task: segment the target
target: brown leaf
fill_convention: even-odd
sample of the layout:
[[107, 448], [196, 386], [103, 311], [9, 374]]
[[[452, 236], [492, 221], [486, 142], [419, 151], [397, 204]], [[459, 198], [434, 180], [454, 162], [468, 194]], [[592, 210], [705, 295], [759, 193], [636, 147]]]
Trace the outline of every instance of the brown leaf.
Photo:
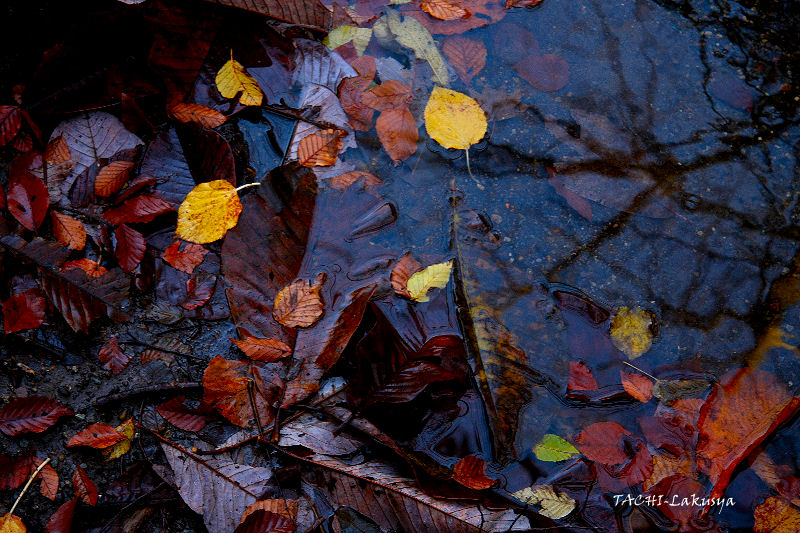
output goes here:
[[95, 485], [83, 468], [76, 464], [72, 482], [75, 496], [85, 503], [92, 506], [96, 505], [98, 498], [98, 491]]
[[374, 76], [374, 59], [370, 58], [372, 61], [372, 75], [369, 77], [361, 76], [346, 78], [340, 83], [338, 90], [339, 99], [343, 109], [347, 114], [349, 118], [349, 123], [355, 130], [362, 131], [367, 131], [371, 128], [374, 111], [365, 105], [362, 101], [362, 97], [365, 91], [369, 86]]
[[295, 523], [280, 514], [261, 509], [257, 509], [249, 514], [234, 531], [234, 533], [261, 533], [265, 532], [274, 533], [292, 533], [295, 529]]
[[[264, 15], [293, 24], [312, 26], [328, 31], [334, 21], [334, 14], [321, 0], [215, 0], [207, 0], [214, 3], [232, 6]], [[337, 21], [340, 25], [346, 22]]]
[[260, 338], [248, 336], [241, 340], [231, 339], [232, 342], [249, 357], [255, 360], [267, 362], [274, 362], [292, 353], [292, 348], [285, 343], [279, 340], [270, 338]]
[[[204, 246], [193, 243], [187, 243], [180, 240], [176, 240], [162, 253], [162, 258], [173, 267], [179, 270], [191, 275], [196, 267], [202, 262], [208, 250]], [[183, 249], [179, 251], [182, 242], [184, 242]]]
[[486, 466], [483, 460], [474, 456], [468, 456], [459, 460], [453, 469], [453, 479], [459, 483], [469, 488], [476, 490], [483, 490], [492, 487], [498, 480], [486, 477]]
[[396, 80], [389, 80], [365, 92], [361, 99], [364, 104], [377, 111], [385, 111], [400, 108], [407, 108], [411, 101], [412, 97], [412, 88]]
[[170, 113], [178, 120], [183, 123], [193, 122], [207, 128], [215, 128], [225, 123], [227, 117], [218, 111], [199, 104], [185, 103], [178, 103], [170, 108]]
[[43, 396], [28, 396], [12, 399], [0, 409], [0, 431], [9, 436], [14, 436], [24, 433], [41, 433], [55, 424], [60, 417], [74, 415], [73, 411], [50, 398]]
[[664, 479], [679, 474], [689, 478], [697, 476], [697, 468], [693, 459], [688, 455], [675, 456], [671, 453], [666, 452], [662, 452], [653, 456], [653, 470], [648, 479], [644, 480], [642, 490], [648, 490]]
[[127, 161], [115, 161], [101, 168], [95, 179], [94, 190], [96, 195], [102, 197], [108, 197], [113, 195], [120, 191], [127, 182], [134, 167], [134, 163]]
[[329, 179], [328, 183], [335, 189], [343, 191], [358, 181], [363, 179], [363, 186], [367, 189], [379, 186], [383, 184], [383, 181], [369, 172], [355, 170], [347, 172]]
[[51, 140], [46, 147], [44, 157], [46, 162], [55, 165], [69, 161], [71, 158], [69, 147], [62, 135]]
[[40, 486], [40, 493], [45, 497], [53, 501], [54, 501], [57, 495], [59, 486], [59, 477], [57, 472], [50, 464], [46, 464], [40, 472], [39, 477], [41, 481]]
[[569, 81], [569, 64], [557, 55], [551, 54], [529, 56], [516, 64], [514, 68], [520, 76], [538, 89], [547, 92], [556, 91], [564, 87]]
[[507, 10], [514, 7], [533, 7], [539, 5], [543, 0], [507, 0], [505, 6]]
[[109, 271], [97, 262], [86, 258], [70, 261], [64, 264], [63, 269], [65, 271], [76, 268], [84, 271], [90, 278], [97, 278], [102, 276]]
[[51, 215], [53, 227], [53, 235], [56, 240], [73, 250], [81, 250], [85, 247], [86, 241], [86, 232], [82, 222], [65, 214], [52, 210]]
[[262, 426], [270, 424], [274, 416], [274, 410], [272, 406], [280, 391], [281, 381], [277, 373], [277, 367], [258, 363], [228, 360], [218, 356], [211, 360], [203, 375], [204, 401], [218, 410], [222, 415], [233, 423], [242, 427], [254, 427], [255, 419], [247, 383], [253, 382], [253, 396]]
[[652, 396], [652, 389], [653, 383], [648, 377], [637, 373], [631, 373], [623, 371], [620, 371], [621, 382], [626, 392], [641, 402], [648, 402]]
[[449, 20], [453, 20], [469, 16], [471, 13], [460, 6], [445, 0], [422, 0], [421, 5], [421, 9], [437, 19], [448, 21]]
[[422, 269], [422, 265], [412, 256], [410, 252], [406, 252], [396, 263], [391, 273], [390, 278], [391, 284], [393, 289], [397, 294], [410, 299], [411, 297], [408, 291], [407, 286], [408, 279], [415, 273]]
[[66, 445], [67, 447], [84, 446], [100, 449], [106, 448], [115, 444], [126, 438], [113, 427], [103, 423], [96, 423], [91, 425], [71, 438]]
[[462, 36], [454, 36], [446, 39], [442, 46], [442, 51], [461, 79], [468, 86], [473, 78], [485, 68], [487, 51], [484, 45], [481, 41], [469, 39]]
[[146, 242], [142, 234], [125, 224], [121, 224], [115, 231], [116, 244], [115, 255], [119, 263], [123, 270], [129, 273], [134, 271], [143, 258], [146, 250]]
[[300, 142], [298, 149], [298, 160], [301, 165], [306, 167], [323, 166], [330, 166], [336, 161], [339, 152], [343, 146], [343, 139], [346, 133], [340, 130], [330, 129], [313, 133], [303, 138]]
[[589, 426], [582, 431], [576, 440], [576, 447], [589, 459], [607, 465], [614, 465], [621, 464], [628, 460], [623, 444], [623, 436], [630, 433], [621, 426], [613, 422], [599, 422]]
[[319, 277], [313, 282], [307, 282], [303, 280], [298, 280], [280, 290], [276, 296], [273, 308], [273, 317], [281, 324], [286, 327], [309, 327], [316, 323], [322, 314], [324, 306], [320, 292], [324, 281], [324, 277]]
[[384, 148], [393, 161], [400, 163], [415, 153], [417, 149], [418, 129], [413, 116], [407, 106], [382, 112], [376, 121], [376, 129], [380, 140]]
[[119, 374], [128, 364], [131, 358], [120, 349], [116, 336], [112, 336], [100, 350], [98, 356], [99, 361], [103, 364], [103, 368], [112, 371], [114, 375]]
[[553, 187], [558, 194], [567, 201], [568, 205], [574, 209], [579, 214], [588, 221], [592, 222], [592, 207], [590, 202], [566, 186], [563, 177], [557, 175], [555, 170], [551, 167], [547, 167], [547, 171], [550, 176], [548, 180], [548, 184]]
[[598, 390], [597, 382], [591, 372], [585, 364], [581, 362], [570, 361], [569, 364], [570, 371], [567, 389], [576, 391], [585, 390], [593, 391], [594, 390]]
[[202, 430], [206, 425], [209, 413], [207, 409], [199, 408], [191, 408], [186, 405], [184, 396], [180, 396], [167, 401], [156, 408], [157, 412], [165, 419], [173, 425], [185, 431], [196, 432]]
[[152, 221], [156, 216], [173, 211], [176, 208], [161, 198], [151, 195], [140, 195], [125, 201], [122, 205], [108, 210], [103, 213], [103, 217], [112, 224], [116, 225], [124, 223], [144, 223]]

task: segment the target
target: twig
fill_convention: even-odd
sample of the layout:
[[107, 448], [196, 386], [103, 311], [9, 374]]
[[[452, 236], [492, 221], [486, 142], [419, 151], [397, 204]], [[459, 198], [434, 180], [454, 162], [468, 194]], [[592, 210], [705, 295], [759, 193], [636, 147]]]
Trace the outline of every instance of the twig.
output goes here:
[[50, 458], [48, 456], [37, 468], [30, 476], [27, 482], [19, 495], [11, 508], [7, 514], [3, 524], [4, 525], [8, 518], [10, 518], [26, 492], [36, 477], [44, 467], [46, 465], [50, 462]]
[[655, 381], [660, 381], [659, 379], [646, 372], [635, 366], [631, 364], [626, 361], [622, 361], [623, 363], [627, 365]]
[[201, 382], [170, 382], [161, 384], [141, 386], [136, 388], [121, 392], [104, 396], [94, 402], [95, 407], [98, 408], [110, 403], [125, 400], [138, 395], [151, 393], [177, 391], [178, 390], [189, 390], [202, 389], [203, 386]]
[[249, 399], [258, 431], [259, 439], [264, 440], [264, 432], [259, 413], [257, 407], [257, 403], [255, 397], [255, 384], [253, 379], [249, 378], [247, 381], [247, 390]]

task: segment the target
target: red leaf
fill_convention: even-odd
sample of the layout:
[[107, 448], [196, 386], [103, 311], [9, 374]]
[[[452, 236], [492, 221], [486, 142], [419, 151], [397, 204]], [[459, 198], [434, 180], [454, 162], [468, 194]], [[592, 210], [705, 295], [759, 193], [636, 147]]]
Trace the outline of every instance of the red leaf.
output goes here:
[[340, 84], [338, 90], [339, 99], [343, 109], [347, 114], [349, 118], [349, 123], [355, 130], [362, 131], [367, 131], [371, 128], [374, 110], [365, 105], [362, 101], [362, 96], [366, 88], [370, 85], [372, 78], [358, 76], [343, 79]]
[[44, 219], [49, 205], [49, 194], [46, 186], [42, 180], [27, 172], [23, 172], [11, 179], [8, 190], [7, 199], [8, 210], [21, 225], [32, 231], [39, 227]]
[[204, 402], [212, 406], [233, 423], [242, 427], [253, 427], [255, 419], [248, 390], [248, 382], [254, 381], [254, 396], [262, 425], [269, 424], [274, 416], [273, 402], [278, 398], [282, 384], [276, 365], [227, 360], [219, 355], [211, 360], [203, 375]]
[[95, 195], [103, 197], [109, 197], [120, 191], [128, 180], [135, 163], [127, 161], [115, 161], [101, 168], [95, 179], [94, 187]]
[[0, 146], [4, 146], [10, 142], [17, 133], [21, 126], [22, 120], [22, 115], [18, 107], [14, 106], [0, 106]]
[[538, 89], [547, 92], [555, 91], [561, 89], [568, 83], [569, 77], [569, 64], [557, 55], [551, 54], [529, 56], [516, 64], [514, 68], [520, 76]]
[[208, 419], [206, 415], [208, 411], [201, 408], [195, 409], [185, 406], [185, 398], [181, 396], [172, 399], [164, 403], [155, 409], [164, 418], [173, 425], [186, 431], [197, 432], [204, 428]]
[[101, 449], [109, 447], [126, 438], [113, 427], [103, 423], [95, 423], [71, 438], [66, 445], [68, 447], [81, 446], [85, 446], [97, 449]]
[[123, 270], [129, 273], [136, 269], [144, 256], [146, 249], [146, 242], [142, 234], [125, 224], [121, 224], [115, 232], [116, 242], [117, 240], [115, 254]]
[[589, 201], [571, 190], [565, 185], [562, 177], [556, 175], [555, 170], [550, 167], [546, 167], [550, 177], [547, 183], [554, 188], [557, 194], [564, 198], [570, 207], [572, 207], [577, 213], [590, 222], [592, 221], [592, 207]]
[[598, 386], [591, 372], [585, 364], [581, 362], [570, 361], [569, 364], [570, 372], [568, 386], [567, 385], [568, 390], [590, 390], [588, 391], [598, 390]]
[[57, 472], [49, 463], [41, 469], [39, 476], [41, 480], [40, 489], [41, 494], [52, 501], [54, 501], [57, 495], [59, 486], [59, 477]]
[[385, 111], [407, 107], [412, 99], [412, 92], [411, 87], [395, 80], [389, 80], [365, 92], [361, 99], [363, 104], [377, 111]]
[[247, 517], [235, 528], [234, 533], [262, 533], [266, 532], [273, 533], [292, 533], [295, 529], [295, 524], [287, 518], [279, 514], [263, 509], [259, 509], [247, 515]]
[[0, 455], [0, 490], [13, 490], [19, 487], [25, 482], [29, 475], [31, 470], [31, 464], [30, 457], [9, 457], [4, 455]]
[[78, 501], [78, 497], [75, 497], [61, 505], [57, 511], [50, 517], [46, 526], [46, 533], [70, 533], [76, 506]]
[[628, 456], [625, 452], [622, 437], [630, 433], [621, 426], [613, 422], [599, 422], [589, 426], [581, 432], [576, 441], [576, 445], [583, 455], [593, 461], [608, 465], [614, 465], [621, 464], [628, 460]]
[[39, 289], [29, 289], [21, 293], [12, 296], [3, 303], [4, 328], [6, 334], [23, 330], [37, 328], [44, 322], [45, 316], [45, 308], [46, 304], [45, 300], [39, 293]]
[[44, 396], [28, 396], [13, 399], [0, 409], [0, 431], [9, 436], [15, 436], [26, 432], [41, 433], [56, 423], [60, 417], [74, 415], [73, 411], [54, 400]]
[[53, 235], [55, 239], [65, 246], [75, 250], [80, 250], [84, 249], [86, 242], [86, 232], [82, 222], [72, 217], [56, 211], [52, 211], [51, 216], [53, 228]]
[[173, 206], [159, 197], [151, 195], [142, 195], [130, 199], [126, 201], [120, 206], [107, 210], [103, 215], [104, 218], [114, 225], [125, 223], [143, 223], [152, 221], [157, 216], [175, 210]]
[[624, 479], [628, 486], [632, 486], [641, 482], [650, 477], [654, 470], [653, 459], [645, 443], [639, 441], [638, 446], [638, 450], [634, 457], [620, 470], [620, 477]]
[[83, 468], [82, 468], [76, 463], [72, 482], [75, 496], [85, 503], [92, 506], [96, 505], [98, 498], [98, 492], [95, 485]]
[[64, 264], [62, 268], [65, 272], [71, 269], [75, 268], [83, 270], [89, 277], [95, 278], [100, 277], [109, 271], [97, 262], [86, 258], [76, 260], [70, 261]]
[[267, 338], [259, 338], [251, 336], [246, 336], [243, 340], [231, 339], [232, 342], [249, 357], [255, 360], [267, 362], [274, 362], [288, 355], [292, 352], [292, 348], [285, 343], [277, 339]]
[[680, 530], [697, 531], [694, 527], [683, 529], [694, 519], [700, 516], [702, 508], [696, 505], [674, 505], [673, 501], [681, 502], [685, 499], [691, 501], [696, 496], [704, 495], [707, 489], [700, 482], [684, 475], [679, 474], [665, 478], [649, 489], [648, 494], [655, 495], [670, 495], [669, 498], [664, 498], [662, 503], [656, 506], [666, 517], [680, 526]]
[[459, 460], [453, 470], [453, 479], [459, 483], [469, 488], [476, 490], [482, 490], [487, 489], [494, 485], [498, 480], [486, 477], [485, 464], [483, 460], [474, 456], [468, 456]]
[[652, 396], [652, 388], [653, 384], [649, 377], [636, 373], [629, 373], [621, 370], [620, 372], [621, 382], [626, 392], [633, 397], [642, 402], [648, 402]]
[[382, 145], [394, 162], [401, 162], [415, 153], [417, 149], [418, 131], [415, 120], [408, 107], [402, 107], [381, 112], [376, 122], [376, 129]]
[[185, 243], [182, 251], [178, 251], [182, 241], [177, 240], [164, 251], [162, 258], [173, 267], [188, 274], [192, 274], [194, 270], [204, 259], [207, 249], [201, 245], [192, 243]]
[[201, 307], [206, 304], [213, 294], [216, 287], [216, 276], [208, 275], [205, 272], [197, 271], [205, 275], [200, 277], [196, 274], [187, 281], [187, 295], [186, 299], [181, 305], [184, 309], [191, 310]]
[[110, 370], [116, 375], [120, 373], [128, 364], [131, 358], [120, 349], [116, 336], [112, 336], [108, 341], [99, 351], [98, 357], [103, 366], [104, 369]]

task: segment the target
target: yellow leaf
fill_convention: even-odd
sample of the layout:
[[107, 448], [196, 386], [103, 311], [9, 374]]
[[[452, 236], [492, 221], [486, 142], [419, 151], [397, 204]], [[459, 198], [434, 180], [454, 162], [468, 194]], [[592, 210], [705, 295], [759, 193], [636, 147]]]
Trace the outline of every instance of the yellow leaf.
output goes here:
[[449, 74], [446, 63], [438, 49], [430, 33], [418, 20], [411, 16], [403, 17], [402, 22], [399, 14], [391, 9], [386, 14], [389, 29], [399, 44], [412, 50], [417, 58], [426, 60], [431, 67], [438, 83], [442, 85], [449, 85]]
[[129, 419], [121, 425], [115, 428], [117, 432], [125, 436], [124, 440], [118, 442], [112, 446], [103, 450], [101, 450], [106, 460], [111, 460], [116, 459], [127, 453], [131, 448], [131, 443], [135, 433], [135, 428], [132, 419]]
[[426, 302], [430, 300], [426, 293], [432, 288], [442, 288], [446, 286], [449, 280], [452, 268], [452, 260], [445, 262], [432, 265], [420, 271], [415, 273], [408, 279], [407, 286], [408, 293], [412, 299], [418, 302]]
[[363, 55], [372, 37], [372, 28], [361, 28], [350, 25], [342, 25], [330, 31], [323, 41], [328, 48], [332, 50], [352, 41], [358, 56]]
[[15, 515], [10, 515], [8, 513], [0, 517], [0, 533], [26, 533], [27, 530], [25, 525], [21, 519]]
[[186, 197], [179, 209], [176, 235], [183, 240], [199, 244], [203, 244], [215, 241], [223, 237], [227, 231], [237, 224], [239, 215], [243, 209], [235, 188], [228, 182], [222, 179], [198, 184]]
[[215, 80], [217, 88], [224, 98], [234, 98], [237, 94], [241, 92], [239, 100], [242, 105], [261, 105], [263, 95], [259, 86], [255, 79], [247, 73], [245, 69], [240, 63], [233, 59], [233, 55], [231, 51], [231, 58], [218, 72]]
[[426, 128], [429, 135], [445, 148], [467, 149], [482, 139], [487, 129], [487, 121], [483, 110], [475, 100], [464, 94], [440, 87], [434, 87], [424, 113]]
[[566, 516], [575, 508], [576, 504], [575, 500], [562, 493], [557, 493], [550, 485], [540, 485], [522, 489], [511, 494], [519, 500], [530, 505], [539, 505], [540, 508], [537, 512], [542, 515], [554, 519], [560, 519]]
[[638, 307], [632, 310], [623, 306], [612, 319], [610, 329], [611, 340], [616, 347], [627, 355], [630, 360], [637, 358], [649, 350], [652, 344], [653, 336], [650, 328], [653, 320], [652, 314]]
[[800, 511], [783, 498], [774, 496], [768, 498], [760, 505], [756, 508], [754, 513], [755, 521], [753, 528], [754, 533], [794, 533], [800, 530]]

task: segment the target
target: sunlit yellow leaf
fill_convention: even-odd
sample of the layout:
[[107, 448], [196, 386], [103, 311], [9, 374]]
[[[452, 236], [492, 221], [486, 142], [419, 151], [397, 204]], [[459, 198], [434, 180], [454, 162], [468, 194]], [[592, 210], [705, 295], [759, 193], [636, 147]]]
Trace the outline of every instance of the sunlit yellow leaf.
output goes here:
[[0, 533], [26, 533], [27, 530], [25, 525], [19, 516], [6, 514], [1, 516], [0, 517]]
[[106, 459], [107, 460], [111, 460], [116, 459], [127, 453], [131, 448], [131, 443], [135, 433], [135, 429], [132, 418], [129, 419], [121, 425], [115, 428], [119, 433], [125, 436], [125, 438], [112, 446], [101, 451]]
[[484, 111], [476, 101], [467, 95], [448, 89], [435, 86], [424, 111], [426, 128], [429, 135], [445, 148], [467, 149], [472, 145], [480, 141], [486, 133], [487, 123]]
[[203, 244], [215, 241], [223, 237], [227, 231], [236, 225], [242, 206], [235, 188], [228, 182], [223, 179], [198, 184], [186, 197], [179, 209], [176, 235], [183, 240], [199, 244]]
[[342, 25], [330, 31], [323, 41], [328, 48], [332, 50], [352, 41], [354, 47], [359, 57], [363, 55], [372, 37], [372, 28], [360, 28], [356, 26], [348, 25]]
[[408, 279], [407, 288], [409, 294], [412, 299], [418, 302], [426, 302], [430, 299], [427, 295], [428, 291], [433, 288], [441, 288], [445, 287], [449, 280], [453, 265], [452, 260], [445, 262], [432, 265], [414, 274]]
[[247, 73], [245, 69], [238, 61], [234, 60], [231, 52], [231, 58], [218, 72], [215, 80], [217, 88], [224, 98], [233, 98], [239, 93], [241, 93], [239, 100], [242, 105], [252, 105], [257, 106], [261, 104], [263, 95], [259, 86], [255, 79]]
[[522, 489], [513, 493], [514, 497], [523, 502], [530, 505], [538, 505], [541, 507], [536, 511], [542, 515], [554, 519], [560, 519], [566, 516], [575, 508], [576, 504], [575, 500], [563, 493], [557, 493], [550, 485], [541, 485]]
[[610, 329], [610, 335], [613, 343], [616, 347], [627, 355], [630, 360], [637, 358], [649, 350], [652, 344], [653, 336], [651, 330], [653, 316], [648, 312], [638, 307], [631, 309], [623, 306], [612, 319]]
[[395, 40], [401, 45], [411, 49], [417, 58], [426, 60], [432, 68], [436, 82], [446, 86], [449, 82], [449, 74], [445, 60], [439, 51], [430, 33], [417, 19], [411, 16], [400, 17], [398, 13], [389, 9], [386, 14], [389, 31], [395, 36]]

